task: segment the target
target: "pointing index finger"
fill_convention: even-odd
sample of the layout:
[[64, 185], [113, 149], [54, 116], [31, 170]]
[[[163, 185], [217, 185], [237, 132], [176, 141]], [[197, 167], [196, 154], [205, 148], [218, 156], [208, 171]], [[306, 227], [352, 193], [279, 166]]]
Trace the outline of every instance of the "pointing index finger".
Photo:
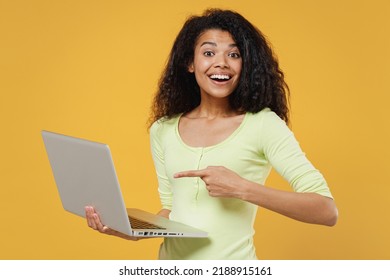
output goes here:
[[174, 178], [192, 177], [202, 177], [206, 175], [205, 172], [205, 170], [190, 170], [186, 171], [182, 171], [175, 174], [174, 173]]

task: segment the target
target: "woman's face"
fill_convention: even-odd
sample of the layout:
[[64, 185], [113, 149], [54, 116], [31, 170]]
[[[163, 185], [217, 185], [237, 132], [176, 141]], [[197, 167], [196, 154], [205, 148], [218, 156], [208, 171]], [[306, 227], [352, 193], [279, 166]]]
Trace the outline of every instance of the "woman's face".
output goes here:
[[201, 34], [195, 44], [194, 59], [188, 68], [189, 72], [194, 73], [197, 82], [200, 88], [201, 97], [226, 98], [236, 89], [239, 81], [242, 67], [242, 59], [238, 48], [230, 33], [229, 32], [216, 29], [210, 29]]

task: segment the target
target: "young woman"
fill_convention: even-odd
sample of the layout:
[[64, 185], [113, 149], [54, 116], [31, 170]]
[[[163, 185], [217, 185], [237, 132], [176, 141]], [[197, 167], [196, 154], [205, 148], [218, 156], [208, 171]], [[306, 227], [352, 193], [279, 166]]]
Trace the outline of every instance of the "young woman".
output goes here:
[[[320, 172], [308, 161], [288, 127], [288, 89], [278, 63], [262, 33], [238, 13], [227, 10], [207, 10], [203, 15], [189, 18], [176, 38], [165, 70], [159, 84], [159, 89], [154, 100], [150, 132], [152, 153], [158, 179], [162, 209], [159, 214], [173, 220], [189, 224], [209, 233], [209, 238], [203, 239], [181, 238], [166, 238], [160, 248], [159, 259], [257, 259], [253, 242], [254, 231], [253, 226], [258, 205], [299, 221], [332, 226], [336, 224], [338, 212], [327, 184]], [[277, 190], [263, 185], [272, 167], [291, 184], [294, 192]], [[91, 207], [87, 207], [87, 218], [89, 226], [104, 233], [112, 234], [128, 239], [134, 239], [120, 234], [102, 225], [98, 216]]]

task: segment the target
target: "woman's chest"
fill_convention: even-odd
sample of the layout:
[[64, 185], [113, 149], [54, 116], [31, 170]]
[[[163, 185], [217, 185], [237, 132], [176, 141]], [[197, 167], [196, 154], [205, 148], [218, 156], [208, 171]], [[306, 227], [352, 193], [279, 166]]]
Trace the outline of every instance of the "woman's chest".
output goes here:
[[214, 119], [210, 120], [206, 118], [200, 118], [194, 119], [186, 118], [182, 118], [179, 123], [178, 128], [178, 132], [183, 142], [187, 145], [191, 147], [207, 147], [214, 146], [221, 143], [226, 140], [236, 132], [239, 128], [243, 120], [244, 116], [243, 115], [232, 118], [224, 118]]

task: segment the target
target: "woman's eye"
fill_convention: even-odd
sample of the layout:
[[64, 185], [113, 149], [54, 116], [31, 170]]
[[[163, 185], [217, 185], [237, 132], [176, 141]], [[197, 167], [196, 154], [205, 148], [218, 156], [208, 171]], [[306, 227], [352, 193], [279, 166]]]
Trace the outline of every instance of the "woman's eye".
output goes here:
[[212, 56], [215, 54], [213, 52], [209, 51], [205, 51], [204, 54], [206, 56]]
[[229, 56], [233, 58], [240, 58], [241, 57], [239, 53], [233, 52], [234, 53], [229, 53]]

